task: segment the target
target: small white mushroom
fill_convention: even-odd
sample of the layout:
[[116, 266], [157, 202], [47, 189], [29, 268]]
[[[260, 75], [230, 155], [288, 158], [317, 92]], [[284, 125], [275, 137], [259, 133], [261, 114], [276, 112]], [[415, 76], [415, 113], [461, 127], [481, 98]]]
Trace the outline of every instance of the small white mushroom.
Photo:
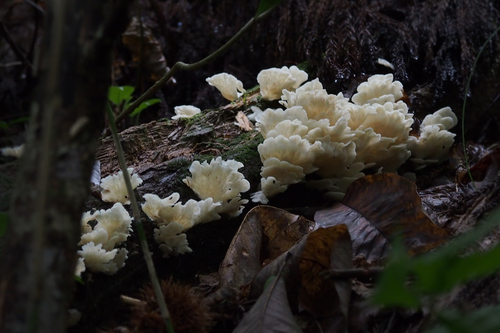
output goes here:
[[174, 107], [174, 111], [176, 115], [172, 117], [172, 119], [187, 118], [191, 118], [200, 113], [201, 113], [201, 109], [191, 105], [180, 105], [182, 106], [178, 106]]
[[226, 73], [220, 73], [206, 79], [209, 85], [213, 86], [219, 90], [224, 98], [230, 101], [232, 101], [240, 97], [245, 90], [241, 81], [240, 81], [234, 76], [230, 74]]

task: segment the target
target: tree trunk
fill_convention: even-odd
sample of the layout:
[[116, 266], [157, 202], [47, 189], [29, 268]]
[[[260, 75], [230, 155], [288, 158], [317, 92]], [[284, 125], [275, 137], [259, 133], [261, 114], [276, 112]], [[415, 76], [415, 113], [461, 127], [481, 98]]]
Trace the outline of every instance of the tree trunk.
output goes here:
[[17, 182], [11, 200], [9, 228], [5, 237], [4, 258], [1, 262], [0, 307], [0, 332], [64, 332], [66, 327], [67, 306], [71, 297], [77, 245], [80, 234], [80, 219], [85, 201], [88, 197], [88, 184], [100, 133], [103, 126], [103, 112], [109, 86], [111, 62], [110, 52], [113, 40], [126, 24], [128, 0], [118, 1], [96, 1], [52, 0], [47, 3], [46, 26], [43, 44], [37, 98], [33, 104], [25, 153], [20, 163]]

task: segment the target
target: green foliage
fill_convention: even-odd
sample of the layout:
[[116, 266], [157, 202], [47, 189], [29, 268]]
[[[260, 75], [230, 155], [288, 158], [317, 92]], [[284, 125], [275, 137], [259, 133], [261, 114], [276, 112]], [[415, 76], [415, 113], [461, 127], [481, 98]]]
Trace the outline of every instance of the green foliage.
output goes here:
[[130, 86], [113, 86], [109, 88], [108, 95], [109, 100], [116, 105], [119, 105], [124, 102], [126, 104], [125, 105], [132, 99], [132, 95], [135, 89], [134, 87]]
[[446, 310], [440, 313], [438, 317], [440, 324], [434, 328], [428, 331], [428, 333], [470, 333], [474, 332], [489, 333], [495, 333], [500, 332], [500, 318], [498, 314], [500, 311], [500, 306], [487, 306], [467, 314], [462, 313], [456, 310]]
[[[499, 225], [500, 217], [500, 209], [496, 209], [474, 230], [459, 237], [441, 248], [418, 257], [410, 258], [401, 242], [396, 241], [393, 247], [392, 256], [378, 282], [372, 299], [374, 303], [385, 306], [394, 306], [406, 308], [416, 308], [420, 306], [420, 298], [424, 295], [435, 296], [446, 292], [458, 285], [491, 274], [500, 270], [500, 244], [486, 252], [474, 252], [468, 255], [459, 255], [475, 246], [475, 243]], [[437, 314], [438, 325], [428, 332], [436, 333], [500, 332], [500, 318], [497, 314], [500, 310], [500, 306], [485, 307], [467, 314], [461, 313], [455, 309], [446, 309]]]
[[278, 5], [283, 1], [281, 0], [261, 0], [257, 11], [256, 16], [258, 16], [267, 11]]
[[[384, 272], [381, 276], [373, 297], [373, 302], [386, 306], [397, 306], [409, 308], [416, 308], [419, 304], [419, 295], [437, 295], [448, 291], [457, 285], [495, 272], [500, 270], [500, 244], [487, 252], [476, 252], [466, 256], [460, 256], [460, 253], [483, 237], [496, 226], [500, 220], [500, 209], [497, 209], [473, 231], [459, 237], [441, 248], [418, 257], [410, 258], [401, 244], [397, 242], [394, 247], [392, 256]], [[407, 286], [406, 283], [411, 276], [413, 282]]]
[[0, 121], [0, 129], [7, 130], [11, 126], [17, 124], [23, 123], [28, 121], [29, 119], [29, 117], [20, 117], [7, 122], [8, 121]]
[[[117, 106], [122, 106], [125, 110], [129, 106], [132, 99], [132, 95], [135, 89], [134, 87], [130, 86], [113, 86], [109, 88], [108, 97], [111, 102]], [[160, 102], [160, 99], [154, 98], [155, 99], [150, 99], [143, 102], [130, 114], [130, 118], [131, 117], [138, 115], [145, 109], [151, 106]]]

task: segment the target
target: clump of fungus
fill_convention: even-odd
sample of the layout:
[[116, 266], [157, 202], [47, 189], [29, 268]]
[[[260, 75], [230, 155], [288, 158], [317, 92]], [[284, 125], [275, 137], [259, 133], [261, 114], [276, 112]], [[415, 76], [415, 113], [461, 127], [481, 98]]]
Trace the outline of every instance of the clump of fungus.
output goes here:
[[224, 98], [230, 101], [234, 100], [241, 96], [245, 91], [242, 82], [238, 80], [235, 76], [227, 73], [220, 73], [206, 79], [209, 85], [213, 86], [219, 90]]
[[217, 209], [221, 205], [218, 203], [214, 203], [212, 197], [201, 201], [189, 200], [184, 204], [177, 202], [181, 197], [177, 192], [164, 199], [160, 199], [156, 194], [146, 194], [143, 196], [146, 201], [142, 206], [143, 211], [147, 214], [150, 219], [156, 222], [158, 228], [155, 229], [155, 241], [160, 244], [160, 248], [163, 252], [164, 257], [191, 252], [186, 236], [183, 232], [197, 224], [220, 219]]
[[[83, 249], [77, 252], [81, 256], [86, 267], [95, 272], [103, 272], [107, 274], [114, 274], [123, 266], [127, 256], [127, 250], [123, 248], [115, 249], [116, 246], [124, 242], [128, 237], [131, 230], [131, 223], [132, 219], [121, 203], [115, 203], [111, 209], [96, 211], [93, 215], [89, 212], [85, 213], [82, 218], [82, 235], [79, 244]], [[93, 220], [98, 220], [93, 228], [87, 223]], [[80, 267], [78, 271], [82, 272], [85, 268]]]
[[253, 201], [267, 203], [269, 198], [286, 190], [288, 186], [302, 181], [307, 174], [316, 172], [322, 179], [309, 182], [310, 186], [327, 191], [327, 196], [336, 199], [341, 199], [350, 183], [363, 176], [365, 170], [384, 172], [396, 172], [399, 167], [413, 155], [412, 162], [423, 165], [442, 161], [453, 142], [454, 135], [447, 130], [456, 125], [456, 118], [450, 108], [442, 109], [424, 119], [420, 131], [420, 137], [409, 136], [414, 115], [408, 112], [408, 106], [401, 100], [403, 96], [403, 85], [398, 81], [394, 81], [392, 74], [371, 76], [366, 82], [361, 83], [350, 101], [340, 93], [336, 95], [328, 94], [318, 79], [309, 82], [300, 87], [302, 80], [294, 81], [276, 68], [260, 72], [265, 74], [266, 81], [259, 81], [264, 99], [278, 99], [278, 91], [282, 90], [281, 103], [286, 109], [269, 109], [262, 111], [256, 107], [252, 108], [253, 114], [250, 118], [255, 119], [258, 129], [265, 140], [258, 148], [263, 166], [261, 170], [261, 190], [251, 195]]
[[[122, 171], [119, 171], [117, 174], [108, 176], [102, 179], [100, 185], [103, 190], [101, 192], [102, 200], [106, 202], [117, 202], [121, 203], [125, 205], [130, 203], [126, 186], [124, 178]], [[143, 182], [141, 178], [136, 174], [132, 174], [134, 168], [126, 168], [129, 175], [133, 190]]]

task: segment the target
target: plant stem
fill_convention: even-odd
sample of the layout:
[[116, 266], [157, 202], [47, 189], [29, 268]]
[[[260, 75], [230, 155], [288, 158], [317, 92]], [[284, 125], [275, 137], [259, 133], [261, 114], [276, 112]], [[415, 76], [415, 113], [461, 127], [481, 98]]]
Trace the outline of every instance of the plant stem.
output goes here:
[[274, 6], [263, 13], [251, 19], [225, 44], [216, 51], [205, 58], [193, 64], [188, 64], [181, 62], [176, 62], [172, 68], [159, 80], [142, 95], [132, 103], [122, 112], [117, 116], [115, 121], [118, 122], [122, 120], [136, 109], [140, 104], [148, 99], [171, 79], [176, 72], [180, 70], [191, 71], [199, 69], [217, 58], [231, 47], [234, 43], [240, 39], [242, 35], [248, 31], [253, 25], [268, 15], [274, 8]]
[[106, 105], [106, 110], [108, 117], [109, 124], [116, 147], [118, 159], [121, 171], [122, 171], [126, 185], [133, 212], [134, 221], [134, 225], [137, 230], [139, 237], [141, 246], [153, 287], [165, 326], [168, 333], [174, 333], [173, 327], [171, 321], [169, 312], [165, 302], [159, 281], [157, 277], [154, 265], [151, 256], [140, 216], [140, 213], [135, 195], [133, 191], [124, 156], [122, 147], [119, 139], [113, 114], [109, 102]]
[[464, 95], [462, 110], [462, 140], [463, 150], [465, 161], [467, 171], [473, 185], [475, 189], [476, 188], [474, 180], [471, 173], [470, 168], [469, 161], [467, 155], [465, 137], [465, 112], [467, 96], [470, 89], [470, 85], [475, 68], [480, 57], [483, 51], [486, 46], [496, 34], [500, 31], [500, 26], [490, 35], [486, 41], [481, 47], [476, 57], [468, 79]]

